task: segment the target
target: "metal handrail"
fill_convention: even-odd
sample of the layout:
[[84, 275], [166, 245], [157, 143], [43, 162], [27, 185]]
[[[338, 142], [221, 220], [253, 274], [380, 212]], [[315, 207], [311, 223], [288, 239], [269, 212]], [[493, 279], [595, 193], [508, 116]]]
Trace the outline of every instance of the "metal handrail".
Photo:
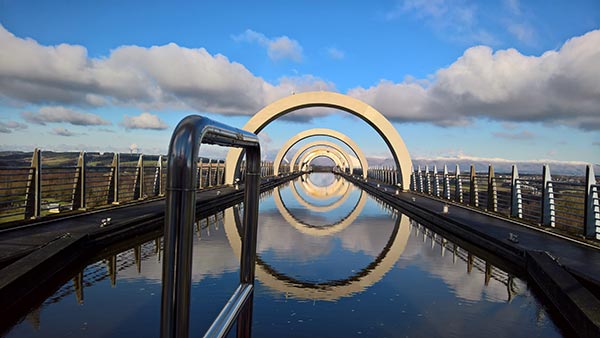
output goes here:
[[[167, 170], [167, 182], [166, 215], [164, 233], [164, 254], [162, 280], [161, 317], [161, 337], [187, 337], [189, 332], [189, 311], [192, 259], [193, 226], [195, 219], [197, 170], [198, 154], [201, 143], [246, 148], [246, 173], [244, 197], [244, 222], [240, 274], [240, 286], [226, 305], [206, 334], [212, 337], [221, 337], [227, 334], [242, 308], [251, 306], [254, 282], [259, 194], [259, 184], [261, 168], [259, 139], [255, 134], [228, 126], [197, 115], [192, 115], [183, 119], [174, 130], [169, 147]], [[244, 330], [246, 335], [250, 335], [250, 310], [238, 320], [238, 330]]]

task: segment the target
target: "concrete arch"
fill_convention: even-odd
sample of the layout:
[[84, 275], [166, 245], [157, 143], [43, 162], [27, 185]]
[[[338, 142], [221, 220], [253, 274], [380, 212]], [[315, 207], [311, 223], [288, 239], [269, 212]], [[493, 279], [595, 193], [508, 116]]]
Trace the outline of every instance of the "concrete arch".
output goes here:
[[[363, 171], [363, 177], [366, 178], [368, 167], [368, 162], [360, 147], [349, 137], [342, 133], [335, 130], [323, 128], [314, 128], [312, 129], [306, 130], [297, 134], [291, 138], [282, 146], [275, 159], [274, 164], [274, 175], [278, 175], [282, 160], [287, 152], [297, 143], [307, 138], [317, 136], [325, 136], [337, 139], [347, 145], [354, 153], [358, 159]], [[292, 171], [294, 167], [290, 167], [290, 171]], [[352, 165], [351, 172], [354, 168]], [[294, 164], [293, 160], [291, 163]]]
[[305, 165], [309, 165], [315, 159], [319, 157], [327, 157], [331, 159], [335, 162], [337, 162], [332, 158], [335, 157], [340, 160], [341, 164], [335, 163], [342, 170], [346, 169], [348, 162], [348, 158], [342, 153], [341, 153], [335, 149], [323, 146], [325, 147], [315, 147], [304, 154], [300, 160], [299, 165], [301, 171]]
[[[410, 234], [410, 219], [406, 216], [400, 213], [396, 220], [394, 229], [388, 241], [379, 256], [365, 268], [361, 270], [356, 274], [343, 280], [339, 280], [322, 283], [311, 283], [299, 281], [284, 275], [276, 271], [259, 257], [257, 257], [256, 272], [256, 277], [263, 284], [272, 289], [301, 299], [333, 301], [362, 292], [383, 278], [387, 272], [391, 270], [404, 251]], [[224, 226], [229, 243], [237, 257], [241, 257], [241, 242], [238, 230], [239, 216], [233, 206], [224, 211]]]
[[[391, 152], [400, 175], [398, 182], [400, 182], [403, 190], [408, 190], [410, 185], [411, 159], [408, 151], [402, 139], [397, 131], [393, 126], [382, 114], [366, 103], [346, 95], [332, 92], [318, 91], [320, 92], [309, 92], [292, 95], [273, 102], [256, 113], [246, 124], [243, 129], [257, 134], [271, 122], [281, 116], [300, 109], [312, 107], [328, 107], [342, 110], [361, 118], [377, 131], [387, 145]], [[239, 173], [239, 167], [242, 151], [236, 148], [231, 148], [228, 153], [226, 159], [226, 175], [225, 179], [227, 184], [233, 184], [236, 173]]]
[[318, 157], [326, 157], [332, 160], [337, 167], [344, 168], [346, 163], [342, 156], [336, 153], [330, 149], [326, 149], [321, 149], [313, 151], [312, 150], [307, 154], [301, 158], [300, 169], [302, 170], [303, 166], [307, 164]]
[[[353, 168], [352, 161], [350, 157], [342, 147], [335, 143], [328, 141], [314, 141], [303, 146], [295, 153], [290, 162], [290, 173], [293, 167], [300, 156], [306, 151], [311, 148], [317, 147], [321, 147], [325, 146], [334, 149], [343, 156], [346, 161], [351, 172]], [[274, 165], [274, 175], [278, 175], [278, 172], [275, 172], [275, 163]]]

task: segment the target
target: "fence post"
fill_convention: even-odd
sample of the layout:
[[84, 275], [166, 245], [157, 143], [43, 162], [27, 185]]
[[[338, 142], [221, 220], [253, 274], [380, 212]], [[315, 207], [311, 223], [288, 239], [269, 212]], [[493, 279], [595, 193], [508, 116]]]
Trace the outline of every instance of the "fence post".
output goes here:
[[455, 171], [456, 180], [455, 183], [455, 201], [461, 203], [463, 203], [462, 187], [462, 183], [460, 177], [460, 171], [459, 164], [456, 164]]
[[434, 165], [433, 170], [433, 188], [434, 194], [436, 197], [440, 197], [440, 193], [438, 176], [437, 167], [438, 166]]
[[423, 191], [423, 179], [421, 171], [421, 167], [419, 166], [418, 165], [417, 176], [417, 182], [418, 192], [422, 193]]
[[139, 200], [144, 199], [144, 171], [143, 158], [143, 154], [140, 154], [137, 165], [136, 172], [136, 178], [134, 182], [134, 193], [133, 200], [137, 199]]
[[41, 149], [35, 148], [32, 156], [31, 165], [28, 177], [26, 192], [24, 218], [27, 219], [41, 217]]
[[209, 159], [208, 163], [207, 180], [207, 187], [211, 187], [212, 185], [212, 159]]
[[160, 188], [161, 187], [162, 169], [162, 157], [160, 154], [157, 161], [157, 165], [155, 171], [155, 175], [153, 185], [153, 196], [162, 196]]
[[73, 210], [79, 209], [80, 210], [85, 210], [86, 208], [85, 190], [86, 190], [85, 184], [86, 178], [85, 168], [86, 166], [86, 152], [81, 151], [78, 159], [77, 166], [77, 172], [74, 180], [73, 193], [72, 198]]
[[450, 183], [447, 165], [445, 163], [444, 167], [443, 176], [443, 198], [450, 200]]
[[487, 209], [488, 211], [497, 212], [497, 192], [495, 180], [495, 176], [494, 169], [492, 164], [489, 165], [488, 173], [488, 177], [487, 198]]
[[522, 209], [523, 205], [522, 200], [521, 183], [520, 185], [518, 170], [516, 165], [512, 165], [511, 182], [511, 217], [521, 218], [523, 217], [522, 213]]
[[473, 206], [474, 207], [478, 207], [479, 205], [477, 189], [476, 177], [475, 166], [471, 164], [470, 175], [470, 189], [469, 193], [470, 197], [469, 205]]
[[111, 171], [109, 177], [109, 184], [108, 201], [107, 199], [108, 204], [112, 204], [119, 205], [119, 177], [120, 157], [119, 153], [115, 152], [113, 158], [111, 165]]
[[585, 208], [585, 236], [589, 238], [600, 239], [600, 204], [598, 198], [598, 191], [594, 174], [593, 165], [586, 165], [586, 185]]
[[415, 173], [414, 169], [411, 173], [410, 180], [410, 190], [412, 191], [416, 191], [416, 180]]
[[541, 218], [542, 225], [546, 226], [555, 227], [555, 210], [553, 189], [549, 167], [548, 165], [543, 165], [543, 174], [542, 197], [542, 220]]

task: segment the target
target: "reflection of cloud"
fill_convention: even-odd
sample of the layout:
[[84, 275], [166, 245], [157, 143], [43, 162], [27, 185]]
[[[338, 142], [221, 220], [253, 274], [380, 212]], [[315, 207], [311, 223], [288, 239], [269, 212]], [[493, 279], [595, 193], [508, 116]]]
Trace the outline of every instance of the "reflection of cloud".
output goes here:
[[344, 248], [353, 252], [363, 252], [373, 257], [377, 257], [386, 245], [391, 235], [394, 221], [386, 216], [381, 217], [360, 217], [350, 226], [340, 232], [338, 236], [340, 237], [342, 244]]
[[273, 251], [278, 257], [293, 257], [294, 260], [304, 261], [308, 261], [330, 252], [333, 246], [332, 242], [333, 238], [329, 236], [319, 237], [308, 236], [299, 232], [286, 222], [275, 209], [274, 211], [261, 211], [258, 241], [257, 246], [257, 252], [262, 253], [269, 251]]
[[[224, 229], [221, 225], [217, 231], [212, 224], [209, 237], [206, 230], [202, 230], [202, 239], [194, 238], [192, 253], [192, 281], [197, 283], [208, 276], [216, 276], [239, 269], [239, 260], [234, 254], [226, 237]], [[142, 262], [141, 275], [138, 275], [135, 265], [118, 272], [118, 278], [143, 278], [157, 283], [161, 283], [162, 275], [162, 264], [147, 260]]]
[[474, 267], [469, 275], [467, 272], [466, 262], [457, 257], [457, 262], [453, 263], [452, 251], [446, 250], [444, 257], [441, 257], [441, 247], [437, 242], [432, 250], [431, 245], [431, 238], [427, 238], [426, 243], [423, 243], [423, 231], [420, 231], [418, 237], [415, 236], [415, 228], [413, 227], [410, 238], [403, 254], [397, 263], [397, 267], [402, 268], [409, 266], [415, 266], [422, 270], [427, 272], [433, 276], [441, 278], [446, 285], [451, 288], [457, 297], [471, 301], [479, 301], [483, 300], [495, 302], [504, 302], [508, 300], [507, 286], [492, 278], [487, 286], [484, 285], [485, 274]]

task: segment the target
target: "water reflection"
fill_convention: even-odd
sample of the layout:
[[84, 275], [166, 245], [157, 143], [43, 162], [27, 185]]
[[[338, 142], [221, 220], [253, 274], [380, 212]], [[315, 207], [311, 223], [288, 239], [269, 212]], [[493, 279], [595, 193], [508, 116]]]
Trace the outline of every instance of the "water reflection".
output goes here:
[[[464, 248], [333, 175], [318, 174], [261, 194], [253, 326], [255, 336], [403, 336], [559, 336], [560, 332], [548, 318], [543, 307], [530, 293], [525, 282]], [[162, 273], [161, 238], [142, 243], [132, 243], [130, 248], [119, 253], [112, 253], [81, 269], [39, 307], [33, 310], [9, 333], [7, 337], [48, 336], [158, 336], [158, 318], [160, 311], [160, 281]], [[191, 336], [202, 335], [238, 284], [241, 206], [236, 206], [197, 221], [193, 248]]]

